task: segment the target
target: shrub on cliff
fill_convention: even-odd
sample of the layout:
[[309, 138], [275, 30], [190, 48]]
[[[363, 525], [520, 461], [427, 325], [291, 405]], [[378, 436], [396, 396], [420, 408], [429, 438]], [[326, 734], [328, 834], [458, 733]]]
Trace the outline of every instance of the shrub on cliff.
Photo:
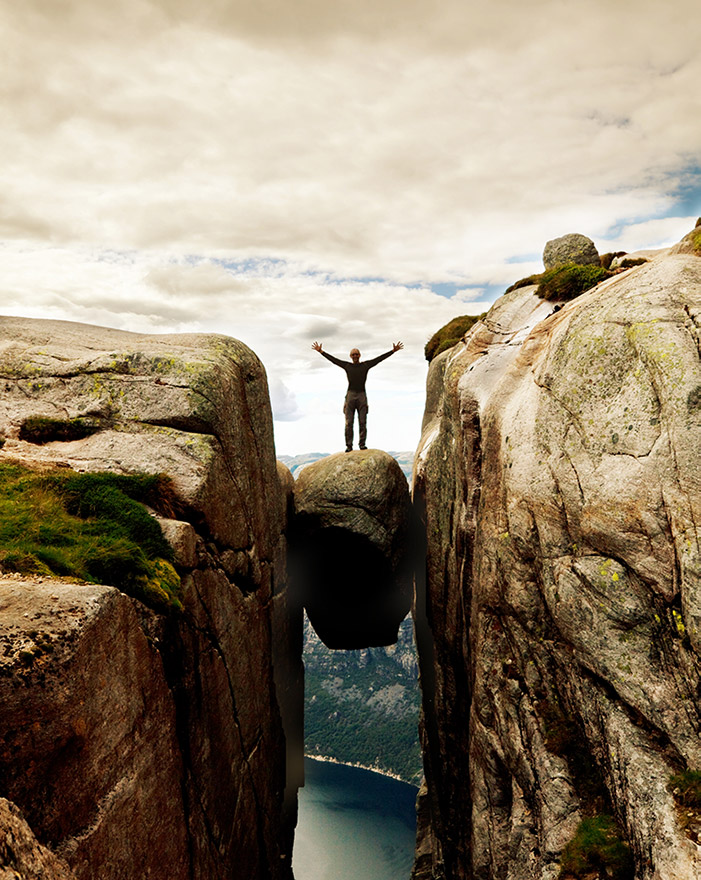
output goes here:
[[546, 300], [569, 300], [574, 298], [609, 277], [612, 274], [601, 266], [569, 264], [546, 270], [540, 277], [537, 295]]
[[455, 345], [459, 342], [467, 331], [478, 321], [484, 317], [486, 313], [478, 315], [467, 315], [456, 317], [438, 330], [429, 340], [426, 344], [424, 349], [426, 360], [430, 362], [435, 357], [442, 352]]
[[605, 877], [609, 880], [634, 880], [634, 864], [631, 851], [622, 838], [619, 826], [611, 816], [599, 815], [582, 820], [574, 837], [563, 850], [559, 878], [575, 877], [581, 880], [593, 876]]
[[112, 585], [160, 610], [180, 609], [180, 579], [172, 565], [173, 551], [163, 536], [157, 521], [150, 515], [141, 502], [154, 503], [161, 493], [167, 500], [172, 491], [167, 478], [157, 475], [80, 474], [60, 471], [45, 473], [10, 464], [0, 466], [0, 570], [25, 574], [75, 578], [85, 581]]

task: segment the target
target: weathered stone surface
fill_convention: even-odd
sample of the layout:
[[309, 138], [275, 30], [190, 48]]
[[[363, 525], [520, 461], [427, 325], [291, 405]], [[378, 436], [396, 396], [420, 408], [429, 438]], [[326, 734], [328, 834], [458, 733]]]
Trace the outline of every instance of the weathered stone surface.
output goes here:
[[164, 537], [172, 547], [175, 556], [174, 563], [181, 568], [193, 569], [197, 563], [197, 536], [195, 530], [190, 523], [161, 517], [156, 517]]
[[600, 265], [600, 257], [593, 241], [586, 236], [578, 233], [571, 233], [546, 242], [543, 254], [543, 263], [546, 270], [570, 263], [581, 265]]
[[527, 287], [502, 298], [463, 343], [433, 365], [429, 385], [442, 373], [443, 397], [431, 404], [417, 458], [414, 499], [423, 511], [428, 536], [426, 578], [417, 580], [415, 612], [424, 696], [423, 735], [428, 792], [422, 797], [416, 878], [555, 880], [562, 851], [583, 816], [607, 810], [617, 817], [634, 854], [637, 880], [691, 880], [701, 875], [701, 848], [684, 831], [667, 785], [673, 772], [701, 767], [701, 560], [699, 526], [701, 522], [701, 264], [695, 256], [665, 256], [611, 279], [552, 313]]
[[0, 797], [0, 880], [75, 880], [75, 876], [65, 861], [58, 858], [48, 849], [40, 845], [17, 807], [5, 799]]
[[49, 846], [72, 865], [78, 877], [161, 876], [161, 866], [168, 865], [171, 878], [188, 878], [189, 856], [181, 791], [183, 768], [177, 742], [175, 712], [159, 656], [143, 634], [131, 600], [112, 588], [6, 578], [0, 580], [0, 705], [0, 792], [19, 805], [42, 843]]
[[[34, 466], [63, 465], [79, 470], [167, 473], [174, 481], [179, 520], [166, 525], [183, 581], [185, 613], [161, 618], [110, 588], [52, 586], [56, 593], [100, 590], [100, 614], [108, 619], [103, 628], [83, 625], [79, 605], [73, 630], [71, 670], [48, 691], [42, 661], [34, 661], [25, 672], [35, 677], [20, 687], [21, 675], [3, 681], [15, 701], [15, 719], [25, 718], [21, 748], [0, 748], [0, 778], [12, 780], [15, 801], [29, 819], [37, 838], [63, 854], [80, 880], [143, 876], [216, 880], [237, 876], [275, 880], [289, 878], [298, 771], [286, 772], [285, 743], [297, 743], [301, 702], [301, 611], [290, 602], [286, 582], [281, 490], [276, 468], [266, 375], [256, 356], [240, 342], [220, 336], [145, 336], [62, 322], [0, 318], [0, 432], [7, 438], [0, 459], [22, 461]], [[27, 723], [38, 713], [54, 714], [81, 674], [85, 678], [76, 744], [65, 731], [64, 775], [55, 783]], [[23, 422], [32, 415], [62, 420], [88, 416], [100, 431], [81, 440], [34, 444], [18, 438]], [[121, 634], [131, 667], [112, 670], [101, 645], [102, 632]], [[117, 745], [99, 708], [112, 686], [125, 692], [113, 708], [124, 732]], [[139, 862], [163, 827], [172, 838], [172, 852], [154, 852], [150, 873]], [[163, 706], [143, 717], [127, 711], [130, 697], [148, 707], [149, 688], [159, 694], [164, 682]], [[17, 727], [6, 713], [0, 714], [0, 744], [12, 742]], [[111, 754], [109, 767], [80, 763], [103, 748]], [[110, 840], [110, 858], [125, 859], [119, 870], [102, 859], [102, 838]], [[34, 611], [29, 607], [20, 637], [32, 639]], [[160, 824], [155, 832], [136, 815], [146, 807]], [[169, 737], [169, 762], [158, 758], [158, 736]], [[286, 694], [278, 694], [276, 662], [289, 678]], [[143, 735], [151, 720], [164, 728], [159, 734]], [[102, 659], [95, 669], [88, 664], [93, 655]]]
[[396, 640], [399, 625], [409, 610], [411, 590], [411, 561], [409, 557], [410, 503], [407, 482], [397, 462], [388, 454], [378, 449], [331, 455], [305, 467], [295, 483], [295, 532], [297, 569], [295, 575], [304, 606], [317, 633], [329, 648], [357, 648], [393, 644]]

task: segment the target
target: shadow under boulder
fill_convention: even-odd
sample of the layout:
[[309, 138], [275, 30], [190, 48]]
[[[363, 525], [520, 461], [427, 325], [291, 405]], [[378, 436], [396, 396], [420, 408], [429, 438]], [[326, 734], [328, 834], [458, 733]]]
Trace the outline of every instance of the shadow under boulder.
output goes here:
[[293, 532], [292, 574], [296, 591], [318, 636], [331, 649], [354, 649], [393, 644], [397, 641], [398, 627], [410, 609], [412, 586], [412, 567], [408, 552], [410, 543], [411, 507], [407, 482], [397, 462], [379, 449], [331, 455], [303, 469], [295, 485], [295, 513]]

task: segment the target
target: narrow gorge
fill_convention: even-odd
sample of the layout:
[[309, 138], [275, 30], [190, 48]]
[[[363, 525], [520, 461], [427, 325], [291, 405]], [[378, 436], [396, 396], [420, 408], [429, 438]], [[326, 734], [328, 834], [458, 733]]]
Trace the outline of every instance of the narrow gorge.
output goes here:
[[[7, 488], [4, 517], [22, 534], [0, 560], [0, 876], [9, 878], [290, 880], [297, 790], [303, 782], [303, 605], [323, 642], [339, 650], [392, 644], [411, 605], [415, 624], [423, 704], [420, 729], [424, 766], [414, 880], [697, 880], [701, 872], [701, 467], [701, 231], [696, 230], [674, 248], [615, 271], [575, 298], [546, 300], [537, 280], [526, 279], [430, 363], [422, 438], [415, 459], [412, 505], [405, 477], [392, 457], [377, 450], [330, 456], [293, 475], [276, 460], [266, 374], [258, 359], [243, 343], [218, 335], [147, 336], [64, 322], [0, 317], [0, 469]], [[87, 583], [69, 569], [56, 525], [58, 497], [79, 532]], [[98, 513], [121, 527], [109, 558], [86, 526]], [[18, 518], [26, 496], [42, 525]], [[138, 571], [129, 569], [124, 555], [141, 559]]]

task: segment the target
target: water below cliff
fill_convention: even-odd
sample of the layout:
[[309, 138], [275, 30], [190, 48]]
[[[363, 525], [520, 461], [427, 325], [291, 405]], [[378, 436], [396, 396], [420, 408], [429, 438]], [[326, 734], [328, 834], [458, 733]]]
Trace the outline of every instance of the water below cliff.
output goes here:
[[299, 819], [296, 832], [293, 865], [296, 880], [409, 880], [413, 862], [415, 839], [415, 805], [417, 790], [414, 786], [363, 769], [305, 759], [305, 786], [299, 791]]

